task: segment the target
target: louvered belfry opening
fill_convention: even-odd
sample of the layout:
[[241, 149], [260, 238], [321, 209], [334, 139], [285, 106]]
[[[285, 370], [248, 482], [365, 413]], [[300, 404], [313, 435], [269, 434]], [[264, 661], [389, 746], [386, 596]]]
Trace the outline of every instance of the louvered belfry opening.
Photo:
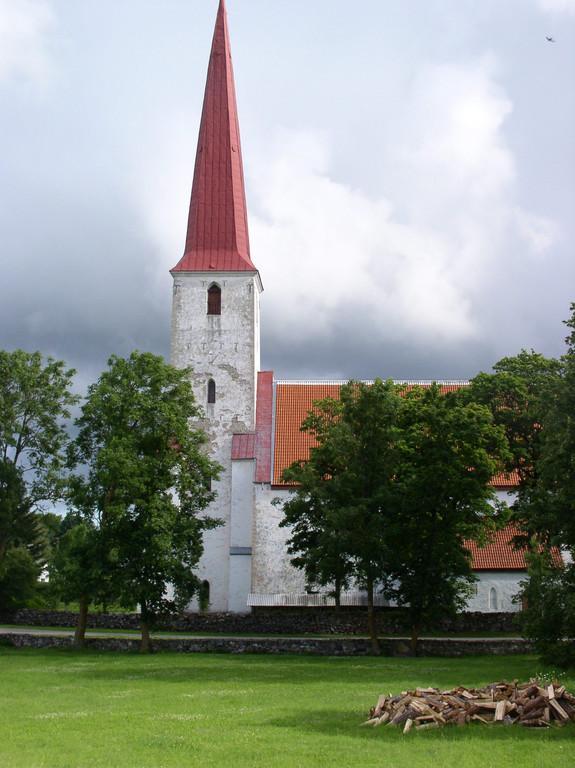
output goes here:
[[214, 284], [208, 289], [207, 296], [208, 294], [207, 313], [209, 315], [221, 315], [221, 291], [220, 287]]

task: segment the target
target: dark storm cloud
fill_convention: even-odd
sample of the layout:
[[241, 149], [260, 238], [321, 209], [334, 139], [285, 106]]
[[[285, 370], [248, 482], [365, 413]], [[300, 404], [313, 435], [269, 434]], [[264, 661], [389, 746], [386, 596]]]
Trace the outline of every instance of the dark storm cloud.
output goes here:
[[[136, 347], [164, 354], [169, 354], [170, 279], [167, 274], [163, 285], [158, 285], [147, 266], [156, 262], [157, 256], [146, 241], [138, 237], [130, 227], [130, 211], [122, 200], [91, 201], [88, 207], [82, 199], [55, 200], [48, 195], [27, 194], [21, 198], [14, 195], [2, 211], [3, 231], [13, 237], [4, 237], [3, 248], [4, 255], [2, 271], [3, 299], [0, 305], [0, 344], [5, 348], [39, 349], [78, 368], [83, 377], [97, 375], [111, 353], [125, 355]], [[28, 210], [34, 210], [33, 222], [25, 216]]]
[[[431, 0], [413, 5], [366, 0], [361, 13], [346, 1], [238, 2], [228, 1], [252, 221], [253, 257], [267, 286], [262, 301], [262, 364], [283, 377], [465, 378], [526, 346], [554, 356], [563, 352], [563, 320], [575, 295], [573, 244], [575, 91], [572, 87], [575, 44], [574, 16], [563, 16], [556, 46], [546, 46], [541, 29], [559, 24], [558, 16], [542, 16], [536, 4]], [[20, 4], [0, 2], [0, 120], [0, 348], [39, 349], [77, 366], [82, 387], [99, 373], [111, 353], [126, 354], [136, 347], [168, 355], [171, 282], [168, 270], [180, 257], [199, 112], [216, 3], [132, 0], [115, 5], [112, 24], [109, 3], [36, 0]], [[464, 122], [461, 136], [452, 126]]]

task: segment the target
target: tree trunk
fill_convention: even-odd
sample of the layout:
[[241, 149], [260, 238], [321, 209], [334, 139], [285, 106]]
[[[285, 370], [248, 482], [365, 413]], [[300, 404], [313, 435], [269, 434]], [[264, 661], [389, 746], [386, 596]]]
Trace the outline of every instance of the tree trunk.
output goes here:
[[410, 642], [411, 652], [413, 656], [417, 656], [418, 650], [418, 642], [421, 629], [420, 625], [413, 625], [411, 629], [411, 637]]
[[335, 594], [335, 605], [336, 611], [339, 611], [341, 604], [341, 580], [336, 577], [335, 582], [335, 588], [334, 592]]
[[372, 655], [380, 655], [381, 651], [376, 628], [374, 606], [374, 586], [372, 578], [368, 578], [367, 583], [368, 613], [368, 629], [371, 642]]
[[79, 602], [79, 611], [77, 623], [74, 636], [74, 646], [78, 648], [84, 647], [85, 643], [85, 634], [87, 626], [87, 622], [89, 603], [87, 596], [81, 595]]
[[149, 618], [147, 612], [142, 607], [141, 622], [140, 620], [141, 630], [141, 636], [140, 653], [152, 653], [152, 647], [150, 635], [150, 629]]

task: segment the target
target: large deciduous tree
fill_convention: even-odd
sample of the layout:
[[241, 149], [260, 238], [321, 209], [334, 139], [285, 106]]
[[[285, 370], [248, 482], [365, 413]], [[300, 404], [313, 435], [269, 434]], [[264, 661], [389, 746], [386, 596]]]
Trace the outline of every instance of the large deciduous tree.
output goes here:
[[368, 628], [374, 654], [379, 652], [374, 612], [374, 593], [385, 571], [386, 557], [386, 525], [395, 508], [393, 478], [397, 471], [397, 421], [401, 400], [393, 382], [377, 380], [372, 385], [351, 381], [341, 388], [339, 400], [327, 399], [317, 402], [302, 425], [302, 429], [312, 434], [316, 444], [311, 450], [309, 460], [294, 463], [284, 474], [285, 481], [296, 486], [294, 493], [283, 505], [284, 517], [282, 525], [291, 527], [288, 546], [294, 566], [304, 569], [308, 582], [321, 584], [334, 583], [337, 602], [341, 590], [352, 578], [366, 589], [368, 605]]
[[179, 370], [165, 363], [162, 358], [148, 353], [135, 352], [127, 359], [111, 356], [107, 369], [91, 387], [77, 423], [78, 433], [73, 449], [73, 461], [85, 465], [86, 473], [73, 479], [71, 496], [74, 506], [98, 529], [104, 561], [101, 566], [106, 573], [113, 593], [126, 606], [138, 603], [141, 610], [142, 650], [150, 650], [149, 630], [158, 616], [185, 607], [198, 587], [198, 580], [193, 571], [203, 551], [203, 533], [220, 522], [203, 513], [216, 494], [211, 490], [211, 479], [217, 477], [219, 468], [205, 453], [205, 434], [190, 426], [190, 419], [198, 416], [187, 370]]
[[302, 425], [302, 429], [311, 433], [316, 444], [311, 450], [309, 460], [295, 463], [284, 474], [285, 481], [296, 485], [293, 496], [284, 503], [284, 525], [290, 526], [289, 551], [295, 556], [292, 562], [304, 570], [309, 580], [323, 584], [331, 580], [336, 586], [336, 591], [352, 578], [366, 589], [368, 604], [368, 628], [374, 654], [379, 652], [374, 612], [374, 594], [385, 573], [388, 557], [385, 534], [388, 522], [395, 510], [394, 477], [397, 473], [398, 439], [397, 419], [401, 403], [397, 388], [391, 381], [376, 380], [372, 385], [351, 381], [341, 388], [339, 400], [327, 399], [317, 402]]
[[418, 638], [423, 627], [463, 609], [475, 579], [465, 541], [483, 539], [490, 528], [496, 524], [498, 506], [489, 482], [507, 456], [507, 444], [502, 429], [494, 425], [489, 408], [473, 403], [466, 403], [459, 393], [444, 393], [437, 384], [427, 387], [414, 387], [404, 393], [399, 423], [400, 433], [400, 459], [394, 480], [396, 504], [395, 513], [388, 523], [386, 535], [390, 557], [389, 567], [391, 578], [384, 590], [404, 610], [411, 632], [412, 651], [416, 654]]
[[316, 403], [301, 427], [312, 434], [316, 443], [307, 461], [297, 462], [285, 471], [283, 480], [296, 486], [292, 495], [284, 504], [284, 526], [291, 528], [288, 546], [294, 565], [303, 569], [308, 579], [320, 584], [354, 581], [367, 589], [369, 626], [373, 652], [378, 652], [373, 606], [375, 590], [379, 589], [401, 605], [411, 625], [414, 651], [422, 625], [452, 612], [463, 605], [473, 577], [465, 539], [482, 537], [495, 515], [489, 480], [506, 456], [506, 441], [502, 429], [494, 425], [489, 408], [464, 401], [457, 394], [445, 394], [437, 387], [406, 389], [377, 379], [373, 384], [351, 382], [342, 387], [339, 401], [328, 399]]
[[571, 304], [571, 318], [565, 322], [570, 331], [566, 339], [567, 351], [560, 361], [560, 373], [549, 392], [541, 424], [541, 450], [535, 465], [537, 481], [533, 488], [521, 498], [518, 511], [528, 533], [535, 536], [537, 544], [541, 542], [559, 547], [566, 557], [563, 568], [552, 567], [551, 559], [534, 546], [528, 580], [524, 590], [527, 606], [525, 618], [525, 629], [545, 659], [558, 664], [575, 665], [575, 530], [575, 304]]
[[[575, 570], [572, 562], [575, 551], [575, 360], [575, 305], [571, 305], [571, 318], [566, 323], [570, 330], [567, 340], [568, 351], [560, 360], [548, 359], [533, 351], [523, 351], [516, 356], [505, 358], [497, 363], [492, 374], [479, 374], [472, 382], [468, 394], [473, 400], [489, 404], [496, 422], [504, 426], [512, 454], [507, 469], [517, 471], [520, 480], [517, 496], [512, 506], [513, 516], [523, 532], [517, 543], [529, 547], [529, 577], [524, 585], [523, 594], [527, 608], [524, 614], [524, 629], [545, 658], [556, 663], [575, 663], [575, 649], [573, 644], [562, 640], [575, 634]], [[548, 549], [553, 546], [559, 547], [568, 562], [560, 568]]]

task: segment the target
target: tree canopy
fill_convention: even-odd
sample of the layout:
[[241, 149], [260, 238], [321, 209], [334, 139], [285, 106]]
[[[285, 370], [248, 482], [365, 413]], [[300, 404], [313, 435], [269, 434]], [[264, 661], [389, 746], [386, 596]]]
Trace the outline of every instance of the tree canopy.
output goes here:
[[527, 606], [525, 617], [525, 629], [545, 659], [558, 664], [575, 665], [575, 645], [572, 639], [575, 635], [575, 315], [575, 304], [572, 304], [570, 318], [565, 322], [570, 331], [566, 339], [567, 353], [559, 360], [559, 374], [547, 394], [546, 405], [541, 421], [541, 448], [535, 462], [536, 482], [520, 497], [517, 512], [527, 533], [538, 542], [542, 541], [560, 548], [567, 557], [563, 568], [552, 567], [550, 558], [536, 546], [533, 547], [529, 577], [524, 589]]
[[71, 462], [85, 467], [85, 473], [76, 473], [71, 484], [71, 500], [74, 506], [98, 531], [101, 568], [118, 600], [128, 606], [138, 603], [141, 609], [144, 647], [149, 643], [149, 629], [158, 615], [183, 609], [199, 586], [193, 571], [203, 551], [202, 538], [204, 532], [216, 526], [219, 522], [203, 513], [216, 495], [211, 489], [211, 479], [217, 477], [219, 467], [204, 453], [205, 434], [190, 426], [190, 420], [198, 415], [187, 370], [176, 369], [150, 353], [134, 352], [128, 359], [111, 356], [107, 369], [90, 388], [77, 423], [78, 433], [72, 447]]
[[437, 384], [424, 388], [415, 386], [403, 394], [399, 424], [401, 436], [399, 469], [393, 480], [397, 505], [386, 532], [390, 556], [388, 567], [391, 578], [384, 587], [385, 593], [403, 608], [412, 634], [412, 647], [415, 652], [418, 637], [423, 627], [464, 608], [474, 581], [470, 556], [465, 545], [466, 540], [482, 541], [503, 518], [490, 482], [507, 457], [507, 444], [502, 429], [494, 425], [489, 408], [468, 401], [458, 393], [443, 393]]
[[296, 486], [291, 497], [284, 504], [284, 525], [290, 528], [289, 548], [296, 566], [302, 568], [311, 582], [341, 586], [352, 581], [367, 589], [369, 626], [374, 652], [378, 652], [373, 613], [374, 590], [379, 589], [405, 609], [415, 641], [423, 623], [455, 610], [465, 598], [466, 587], [473, 578], [464, 539], [481, 536], [494, 516], [493, 493], [487, 483], [507, 457], [504, 431], [495, 425], [488, 407], [466, 401], [456, 394], [444, 394], [438, 386], [406, 389], [377, 379], [373, 384], [350, 382], [342, 387], [339, 400], [327, 399], [316, 403], [301, 427], [312, 434], [316, 442], [307, 461], [295, 462], [284, 474], [285, 481]]
[[61, 497], [64, 485], [65, 450], [68, 440], [66, 422], [70, 417], [70, 409], [79, 400], [70, 390], [75, 370], [65, 368], [65, 363], [50, 358], [44, 359], [39, 352], [30, 353], [19, 350], [9, 352], [0, 350], [0, 461], [10, 463], [19, 469], [26, 484], [26, 495], [32, 506], [44, 501], [54, 501]]

